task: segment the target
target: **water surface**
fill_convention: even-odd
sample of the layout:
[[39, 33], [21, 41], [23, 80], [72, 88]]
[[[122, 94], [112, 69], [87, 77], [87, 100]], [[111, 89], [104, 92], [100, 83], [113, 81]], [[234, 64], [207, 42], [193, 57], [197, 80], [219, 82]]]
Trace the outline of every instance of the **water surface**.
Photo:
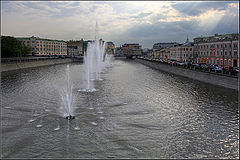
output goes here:
[[74, 103], [76, 119], [69, 121], [63, 118], [58, 110], [62, 104], [59, 90], [65, 85], [66, 71], [67, 64], [34, 68], [2, 73], [1, 85], [2, 89], [2, 157], [9, 158], [179, 158], [239, 158], [239, 117], [237, 92], [208, 85], [162, 72], [132, 61], [114, 60], [112, 64], [100, 77], [105, 80], [95, 82], [96, 92], [86, 93], [77, 91], [83, 87], [83, 65], [78, 63], [70, 63], [70, 74], [73, 84]]

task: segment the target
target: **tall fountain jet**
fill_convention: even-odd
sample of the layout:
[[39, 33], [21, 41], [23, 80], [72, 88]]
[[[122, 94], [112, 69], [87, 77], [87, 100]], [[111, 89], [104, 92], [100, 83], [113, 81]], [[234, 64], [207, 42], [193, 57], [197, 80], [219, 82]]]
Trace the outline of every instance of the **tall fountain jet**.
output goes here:
[[61, 93], [63, 105], [61, 109], [62, 112], [64, 117], [67, 119], [72, 119], [76, 118], [74, 117], [74, 113], [73, 101], [72, 88], [73, 88], [70, 78], [70, 70], [69, 65], [67, 65], [66, 76], [66, 84], [63, 88], [62, 92]]
[[92, 42], [88, 44], [87, 51], [88, 52], [84, 53], [84, 67], [85, 77], [84, 82], [85, 82], [84, 86], [85, 88], [79, 91], [92, 92], [97, 90], [94, 87], [94, 80], [102, 80], [101, 77], [101, 73], [103, 69], [104, 65], [104, 59], [103, 61], [105, 49], [105, 44], [103, 40], [101, 39], [99, 39], [98, 27], [98, 23], [96, 21], [95, 35], [94, 39]]

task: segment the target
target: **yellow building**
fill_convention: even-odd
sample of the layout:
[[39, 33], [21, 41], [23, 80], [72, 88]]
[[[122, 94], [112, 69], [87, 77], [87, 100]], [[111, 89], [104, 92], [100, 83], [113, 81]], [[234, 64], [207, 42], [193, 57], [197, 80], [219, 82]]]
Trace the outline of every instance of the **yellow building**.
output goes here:
[[109, 54], [114, 54], [115, 46], [113, 42], [106, 42], [106, 53]]
[[67, 55], [67, 44], [65, 41], [59, 40], [42, 39], [42, 38], [31, 36], [33, 37], [18, 37], [17, 40], [20, 40], [22, 43], [23, 44], [31, 48], [32, 55], [39, 56], [59, 55]]

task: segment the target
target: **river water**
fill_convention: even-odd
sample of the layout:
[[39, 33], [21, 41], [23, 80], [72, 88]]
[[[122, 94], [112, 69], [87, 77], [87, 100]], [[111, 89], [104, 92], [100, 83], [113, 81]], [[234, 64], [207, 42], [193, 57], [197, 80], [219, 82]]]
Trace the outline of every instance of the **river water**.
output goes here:
[[67, 64], [26, 69], [17, 71], [3, 72], [1, 77], [2, 99], [1, 117], [2, 121], [2, 157], [7, 158], [178, 158], [239, 158], [239, 123], [238, 96], [237, 92], [212, 86], [158, 71], [138, 63], [133, 60], [114, 60], [111, 65], [101, 76], [104, 80], [95, 82], [96, 92], [86, 93], [77, 91], [83, 87], [83, 64], [75, 63], [70, 63], [70, 74], [73, 85], [73, 94], [76, 119], [70, 121], [63, 118], [59, 112], [59, 108], [62, 104], [59, 91], [64, 84]]

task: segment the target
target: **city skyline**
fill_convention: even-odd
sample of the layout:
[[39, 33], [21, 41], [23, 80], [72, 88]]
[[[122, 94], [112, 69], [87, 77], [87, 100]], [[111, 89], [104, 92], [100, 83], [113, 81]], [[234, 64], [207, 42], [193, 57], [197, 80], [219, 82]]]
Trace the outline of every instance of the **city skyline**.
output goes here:
[[214, 34], [239, 33], [239, 12], [239, 1], [195, 2], [182, 2], [174, 1], [168, 2], [164, 1], [140, 2], [134, 2], [128, 1], [122, 2], [105, 1], [98, 2], [90, 1], [64, 1], [60, 2], [56, 1], [49, 2], [39, 1], [30, 2], [8, 1], [1, 2], [2, 10], [2, 28], [1, 35], [18, 36], [37, 36], [43, 38], [67, 40], [78, 40], [82, 38], [86, 40], [94, 38], [95, 26], [96, 20], [98, 23], [100, 37], [107, 41], [113, 41], [117, 48], [120, 44], [129, 43], [139, 43], [145, 48], [151, 48], [154, 43], [163, 42], [177, 42], [181, 43], [185, 41], [188, 36], [191, 41], [195, 37], [202, 36], [210, 36]]

